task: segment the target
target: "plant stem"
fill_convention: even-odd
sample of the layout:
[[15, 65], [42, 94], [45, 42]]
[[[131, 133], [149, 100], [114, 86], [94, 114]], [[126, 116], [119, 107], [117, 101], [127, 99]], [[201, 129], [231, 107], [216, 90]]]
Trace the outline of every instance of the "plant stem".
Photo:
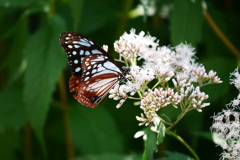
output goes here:
[[168, 125], [172, 125], [173, 124], [166, 121], [159, 116], [158, 117], [163, 123]]
[[152, 90], [158, 86], [159, 83], [160, 85], [160, 81], [158, 79], [158, 81], [152, 88]]
[[141, 98], [133, 97], [130, 96], [126, 98], [136, 100], [141, 100]]
[[223, 42], [233, 53], [239, 60], [240, 58], [240, 52], [229, 40], [223, 33], [216, 24], [208, 13], [207, 11], [203, 11], [205, 12], [203, 13], [205, 18], [209, 24], [215, 32]]
[[66, 89], [64, 76], [62, 73], [59, 78], [59, 85], [60, 95], [61, 105], [63, 116], [64, 126], [66, 142], [67, 155], [67, 159], [73, 159], [75, 157], [74, 148], [72, 137], [71, 129], [70, 125], [69, 114], [68, 106], [67, 102]]
[[196, 160], [200, 160], [198, 156], [192, 148], [178, 135], [173, 132], [169, 130], [166, 131], [166, 132], [174, 137], [180, 141], [192, 154]]
[[29, 122], [27, 122], [24, 128], [24, 159], [27, 160], [32, 160], [32, 131], [31, 126]]
[[189, 110], [183, 109], [180, 115], [174, 123], [171, 123], [173, 124], [166, 129], [166, 130], [170, 130], [173, 126], [174, 128], [174, 125], [178, 123], [183, 117], [187, 112]]
[[137, 89], [137, 91], [138, 94], [141, 100], [142, 96], [142, 95], [140, 91], [138, 90]]
[[50, 11], [49, 9], [48, 16], [51, 17], [52, 17], [55, 12], [55, 4], [54, 0], [49, 0], [50, 4]]

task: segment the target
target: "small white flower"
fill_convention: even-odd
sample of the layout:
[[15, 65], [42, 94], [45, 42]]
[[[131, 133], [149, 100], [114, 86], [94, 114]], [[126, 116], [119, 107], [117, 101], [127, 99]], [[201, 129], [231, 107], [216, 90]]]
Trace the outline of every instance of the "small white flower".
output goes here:
[[156, 48], [158, 46], [158, 42], [153, 42], [157, 39], [154, 37], [149, 36], [151, 35], [145, 35], [145, 33], [143, 31], [138, 34], [140, 35], [135, 34], [135, 29], [131, 29], [129, 34], [125, 32], [120, 38], [119, 40], [114, 43], [114, 47], [116, 51], [117, 52], [121, 54], [125, 59], [131, 59], [146, 53], [150, 51], [149, 50]]
[[240, 124], [239, 119], [240, 113], [235, 111], [231, 109], [227, 109], [229, 110], [224, 110], [213, 117], [214, 121], [214, 122], [210, 129], [215, 135], [215, 137], [217, 137], [221, 139], [221, 141], [215, 141], [216, 143], [222, 147], [224, 151], [223, 152], [221, 155], [222, 160], [223, 159], [225, 158], [234, 159], [239, 159], [240, 155], [240, 135], [239, 137], [240, 129]]
[[230, 77], [234, 76], [236, 78], [230, 79], [232, 81], [230, 83], [235, 85], [235, 86], [239, 91], [240, 89], [240, 75], [238, 71], [238, 68], [236, 68], [233, 73], [231, 73]]

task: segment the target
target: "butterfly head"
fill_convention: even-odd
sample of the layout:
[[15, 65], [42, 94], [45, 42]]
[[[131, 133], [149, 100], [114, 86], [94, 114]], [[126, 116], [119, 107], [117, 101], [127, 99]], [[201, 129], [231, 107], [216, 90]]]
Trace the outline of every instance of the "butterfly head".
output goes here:
[[123, 68], [123, 71], [119, 78], [119, 82], [121, 82], [125, 80], [126, 79], [126, 75], [132, 70], [128, 67], [127, 68]]

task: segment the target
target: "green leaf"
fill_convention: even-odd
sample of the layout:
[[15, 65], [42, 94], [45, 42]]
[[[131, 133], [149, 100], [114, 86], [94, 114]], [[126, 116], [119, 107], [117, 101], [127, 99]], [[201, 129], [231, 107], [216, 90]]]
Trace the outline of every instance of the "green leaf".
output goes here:
[[26, 121], [26, 114], [24, 109], [24, 105], [22, 99], [22, 91], [21, 89], [17, 89], [11, 90], [13, 89], [9, 89], [0, 92], [0, 122], [1, 130], [12, 129], [18, 130], [23, 127]]
[[166, 130], [166, 128], [163, 122], [161, 121], [160, 121], [157, 127], [157, 143], [156, 144], [158, 145], [162, 143], [164, 139]]
[[112, 153], [118, 153], [122, 151], [123, 149], [123, 144], [121, 135], [119, 134], [115, 124], [114, 121], [113, 117], [103, 108], [99, 107], [94, 109], [82, 106], [78, 103], [75, 103], [72, 107], [70, 112], [71, 126], [73, 134], [73, 138], [76, 148], [82, 152], [88, 154]]
[[133, 155], [135, 154], [129, 155], [117, 154], [105, 153], [107, 154], [93, 155], [82, 157], [76, 158], [72, 160], [137, 160], [141, 159], [141, 155]]
[[79, 25], [82, 13], [83, 4], [84, 0], [70, 0], [69, 3], [70, 1], [70, 6], [72, 14], [73, 20], [73, 30], [77, 30], [77, 29]]
[[194, 159], [187, 155], [181, 153], [175, 152], [165, 151], [165, 153], [169, 156], [167, 157], [161, 158], [158, 160], [194, 160]]
[[147, 137], [146, 138], [144, 141], [144, 151], [143, 155], [142, 160], [151, 160], [155, 159], [153, 157], [154, 152], [157, 151], [156, 139], [156, 135], [155, 132], [151, 131], [149, 127], [148, 127], [144, 129], [145, 135], [143, 135]]
[[105, 25], [109, 25], [112, 21], [116, 19], [116, 10], [114, 10], [114, 4], [116, 4], [117, 3], [113, 1], [109, 1], [109, 3], [102, 3], [102, 1], [85, 1], [84, 6], [83, 4], [83, 9], [81, 23], [78, 30], [82, 31], [80, 32], [86, 34], [93, 32], [102, 27]]
[[233, 61], [222, 56], [216, 56], [218, 57], [212, 56], [204, 58], [202, 61], [201, 61], [205, 67], [207, 73], [211, 70], [217, 72], [217, 76], [224, 82], [220, 84], [216, 84], [208, 85], [206, 86], [201, 88], [201, 92], [202, 91], [209, 95], [209, 98], [205, 101], [208, 102], [213, 102], [217, 100], [221, 97], [228, 92], [230, 85], [229, 81], [230, 83], [229, 77], [231, 72], [233, 72], [237, 65], [238, 64], [233, 63]]
[[7, 56], [5, 60], [0, 66], [1, 70], [3, 68], [9, 69], [8, 70], [9, 75], [7, 84], [5, 85], [5, 89], [6, 88], [13, 84], [22, 74], [25, 68], [26, 64], [25, 60], [23, 58], [22, 60], [23, 53], [23, 49], [29, 37], [27, 29], [27, 22], [25, 21], [19, 21], [19, 22], [15, 24], [16, 31], [15, 31], [11, 34], [12, 38], [12, 43], [11, 43], [9, 52], [5, 55]]
[[42, 130], [47, 114], [50, 103], [51, 102], [52, 94], [56, 86], [59, 76], [66, 64], [66, 56], [62, 51], [59, 44], [59, 35], [65, 28], [64, 22], [59, 16], [55, 15], [47, 22], [47, 24], [41, 27], [35, 34], [31, 36], [24, 50], [25, 58], [27, 62], [26, 72], [24, 76], [24, 85], [23, 99], [25, 103], [25, 109], [34, 130], [43, 148], [43, 137]]
[[191, 132], [192, 134], [205, 139], [210, 140], [208, 141], [213, 142], [213, 136], [211, 132], [209, 131], [200, 131], [198, 132], [195, 131]]
[[7, 131], [3, 132], [0, 132], [0, 155], [2, 156], [0, 156], [2, 160], [14, 160], [18, 159], [16, 155], [16, 152], [20, 150], [21, 146], [20, 143], [21, 139], [17, 133], [13, 131]]
[[30, 4], [31, 0], [0, 0], [0, 6], [11, 7], [20, 7], [25, 6]]
[[202, 9], [202, 1], [200, 0], [190, 1], [192, 0], [173, 0], [173, 3], [174, 7], [170, 17], [171, 24], [170, 28], [171, 34], [171, 39], [172, 43], [174, 46], [184, 42], [191, 43], [195, 47], [200, 40], [201, 36], [201, 31], [203, 18]]

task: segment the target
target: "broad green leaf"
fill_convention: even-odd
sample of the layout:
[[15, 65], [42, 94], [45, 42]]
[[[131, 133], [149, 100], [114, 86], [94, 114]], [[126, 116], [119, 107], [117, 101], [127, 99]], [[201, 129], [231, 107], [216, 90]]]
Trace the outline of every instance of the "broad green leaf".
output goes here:
[[[228, 92], [230, 84], [229, 81], [230, 83], [229, 77], [231, 72], [233, 72], [237, 65], [238, 64], [232, 63], [234, 62], [230, 59], [226, 59], [225, 57], [220, 56], [216, 57], [212, 56], [211, 57], [207, 57], [203, 59], [202, 58], [201, 64], [202, 62], [206, 69], [207, 74], [210, 70], [217, 72], [217, 76], [224, 82], [220, 84], [214, 84], [206, 86], [201, 88], [201, 92], [202, 91], [209, 95], [209, 98], [205, 101], [208, 102], [213, 102], [217, 100], [221, 97], [225, 95], [224, 94]], [[223, 104], [222, 108], [224, 106]]]
[[81, 157], [73, 159], [71, 160], [137, 160], [141, 159], [141, 155], [137, 155], [133, 154], [129, 155], [119, 154], [112, 154], [107, 153], [105, 154], [95, 155], [91, 155], [83, 157]]
[[161, 121], [160, 121], [157, 128], [157, 143], [156, 144], [158, 145], [162, 143], [164, 139], [165, 135], [166, 128], [163, 122]]
[[62, 31], [66, 29], [64, 23], [60, 17], [55, 15], [48, 20], [47, 24], [43, 25], [36, 33], [32, 35], [27, 44], [24, 50], [24, 58], [27, 62], [26, 72], [24, 76], [24, 86], [23, 99], [25, 103], [25, 107], [28, 117], [37, 136], [43, 148], [43, 137], [42, 130], [47, 114], [51, 99], [52, 99], [52, 94], [56, 86], [59, 76], [66, 64], [66, 57], [63, 53], [60, 47], [59, 42], [59, 36]]
[[99, 107], [94, 109], [83, 106], [78, 103], [75, 103], [72, 107], [70, 113], [71, 125], [73, 136], [74, 143], [77, 149], [86, 154], [90, 154], [113, 153], [120, 153], [123, 149], [123, 144], [121, 135], [120, 135], [113, 118], [104, 108]]
[[31, 0], [0, 0], [0, 6], [11, 7], [20, 7], [28, 5], [33, 1]]
[[197, 0], [193, 1], [189, 0], [173, 0], [173, 9], [171, 13], [170, 20], [171, 24], [170, 28], [171, 34], [171, 39], [172, 43], [174, 46], [186, 42], [191, 44], [195, 47], [200, 40], [201, 36], [201, 31], [203, 18], [202, 9], [202, 0]]
[[1, 130], [12, 129], [18, 130], [22, 128], [23, 128], [24, 125], [27, 119], [26, 118], [26, 114], [24, 108], [24, 104], [22, 100], [22, 90], [20, 89], [9, 89], [0, 92], [0, 126]]
[[165, 151], [165, 153], [169, 156], [167, 157], [166, 157], [158, 159], [159, 160], [194, 160], [194, 159], [187, 155], [181, 153], [175, 152]]
[[0, 132], [0, 158], [3, 160], [15, 160], [17, 159], [16, 152], [21, 150], [21, 138], [16, 132], [8, 130], [9, 131]]
[[200, 132], [192, 132], [192, 134], [197, 136], [200, 137], [201, 137], [210, 141], [213, 142], [213, 136], [211, 132], [209, 131], [202, 131]]
[[116, 11], [113, 7], [114, 3], [116, 4], [116, 2], [112, 1], [113, 2], [109, 1], [109, 5], [108, 3], [103, 3], [100, 1], [85, 1], [83, 6], [83, 10], [81, 18], [81, 24], [79, 27], [80, 32], [86, 34], [93, 32], [102, 27], [105, 25], [109, 25], [110, 21], [116, 19]]
[[144, 151], [143, 155], [142, 160], [151, 160], [155, 159], [153, 157], [155, 151], [157, 151], [157, 147], [156, 142], [157, 141], [156, 137], [156, 133], [152, 131], [151, 131], [149, 127], [148, 127], [144, 129], [145, 135], [143, 135], [147, 137], [146, 138], [144, 141]]
[[[178, 132], [181, 136], [185, 136], [182, 134], [188, 134], [192, 136], [189, 136], [189, 138], [191, 140], [191, 144], [190, 144], [192, 148], [196, 149], [199, 143], [199, 137], [193, 134], [190, 133], [193, 132], [201, 132], [204, 126], [207, 122], [210, 119], [205, 119], [205, 112], [201, 113], [200, 113], [195, 110], [193, 110], [184, 116], [184, 117], [178, 125], [177, 127], [179, 131]], [[181, 126], [186, 126], [184, 127], [188, 128], [188, 133], [186, 133], [186, 131], [181, 129]], [[203, 110], [207, 109], [208, 108], [203, 108]]]
[[14, 38], [12, 38], [12, 42], [10, 46], [10, 49], [5, 60], [0, 66], [0, 68], [5, 68], [7, 69], [9, 74], [8, 81], [5, 87], [5, 88], [8, 87], [19, 78], [22, 74], [24, 70], [26, 65], [26, 61], [23, 59], [21, 59], [23, 52], [24, 51], [22, 51], [29, 37], [27, 29], [27, 25], [26, 21], [20, 21], [16, 24], [15, 25], [16, 31], [10, 35]]
[[84, 1], [85, 0], [71, 0], [69, 1], [72, 14], [73, 20], [73, 30], [77, 30], [78, 27], [80, 22], [82, 13], [82, 9]]

